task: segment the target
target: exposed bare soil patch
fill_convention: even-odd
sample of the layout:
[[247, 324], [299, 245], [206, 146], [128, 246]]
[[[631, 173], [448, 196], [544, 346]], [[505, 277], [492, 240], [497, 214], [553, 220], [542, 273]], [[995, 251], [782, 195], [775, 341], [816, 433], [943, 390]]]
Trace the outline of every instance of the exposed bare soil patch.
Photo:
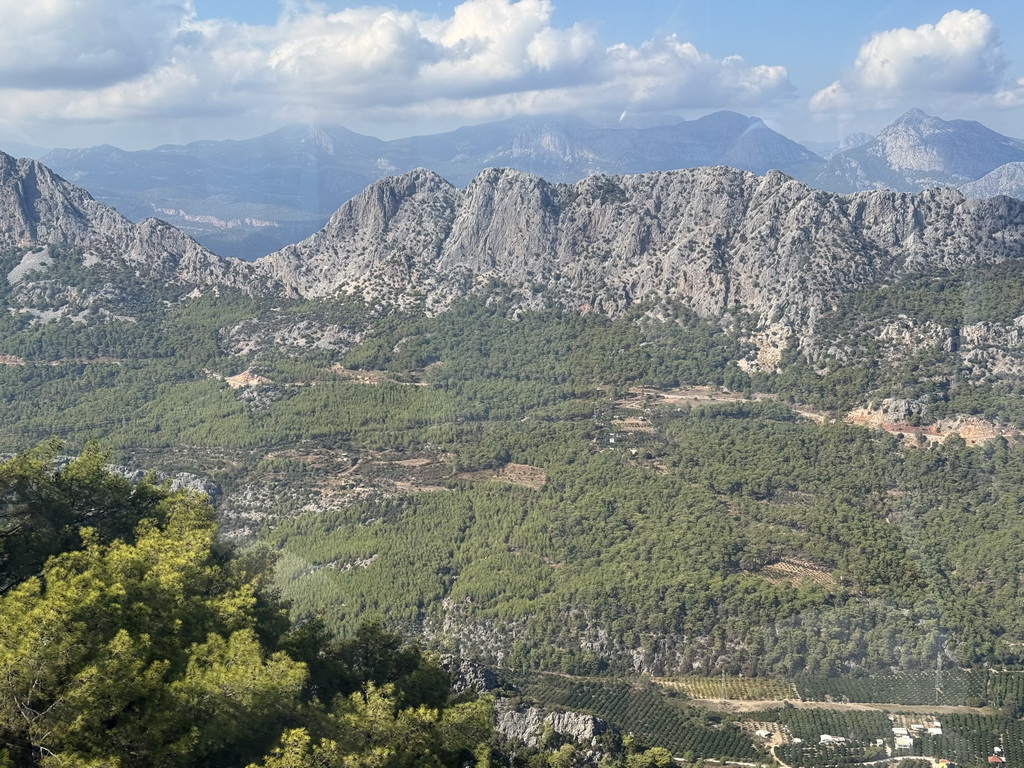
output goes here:
[[395, 489], [403, 493], [422, 493], [429, 492], [451, 490], [443, 486], [433, 485], [422, 485], [407, 481], [394, 481]]
[[[843, 420], [848, 423], [886, 431], [891, 434], [914, 438], [922, 437], [929, 442], [942, 442], [957, 433], [969, 445], [976, 445], [1001, 436], [1011, 440], [1020, 440], [1024, 436], [1020, 430], [1004, 428], [976, 417], [964, 415], [938, 421], [931, 425], [917, 426], [887, 421], [880, 411], [860, 407], [849, 412]], [[691, 387], [661, 390], [651, 388], [635, 387], [616, 403], [618, 407], [628, 409], [642, 409], [659, 404], [697, 407], [714, 403], [731, 402], [752, 402], [775, 398], [774, 394], [758, 393], [751, 398], [745, 398], [741, 393], [724, 391], [711, 387]], [[789, 407], [796, 414], [820, 424], [834, 419], [830, 415], [806, 405], [797, 404]], [[629, 419], [624, 419], [621, 425], [616, 422], [618, 428], [628, 431]]]
[[422, 457], [418, 458], [414, 458], [397, 461], [393, 463], [399, 466], [412, 467], [420, 467], [428, 465], [435, 462], [432, 459]]
[[344, 367], [339, 363], [335, 363], [330, 369], [342, 378], [368, 384], [381, 384], [390, 379], [389, 373], [381, 371], [348, 369]]
[[788, 583], [795, 586], [806, 580], [819, 584], [825, 589], [830, 590], [836, 586], [836, 581], [828, 570], [812, 562], [787, 558], [785, 558], [779, 562], [768, 565], [759, 570], [757, 574], [772, 583]]
[[484, 470], [473, 472], [459, 473], [457, 479], [479, 482], [500, 482], [537, 489], [541, 488], [547, 480], [546, 472], [543, 468], [522, 464], [509, 463], [497, 470]]
[[942, 442], [957, 433], [969, 445], [976, 445], [1001, 436], [1013, 440], [1022, 439], [1020, 430], [999, 427], [992, 423], [973, 416], [960, 416], [950, 419], [940, 420], [931, 425], [917, 426], [885, 420], [881, 411], [864, 408], [851, 410], [844, 420], [849, 423], [883, 430], [891, 434], [917, 439], [922, 438], [929, 442]]
[[[747, 400], [741, 393], [723, 391], [713, 387], [683, 387], [666, 390], [662, 390], [645, 387], [634, 387], [629, 389], [627, 395], [618, 402], [619, 407], [630, 408], [642, 408], [646, 404], [668, 403], [679, 405], [688, 404], [693, 405], [717, 402], [735, 402]], [[754, 398], [761, 399], [771, 396], [765, 395]]]
[[252, 373], [249, 369], [232, 377], [226, 377], [224, 380], [231, 388], [236, 389], [245, 387], [249, 387], [272, 383], [271, 380], [257, 374]]

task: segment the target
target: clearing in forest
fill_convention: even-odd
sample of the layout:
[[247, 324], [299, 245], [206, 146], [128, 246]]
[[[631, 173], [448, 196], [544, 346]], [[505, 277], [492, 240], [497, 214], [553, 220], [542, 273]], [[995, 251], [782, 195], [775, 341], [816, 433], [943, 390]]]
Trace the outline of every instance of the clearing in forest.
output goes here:
[[527, 487], [534, 489], [541, 489], [547, 480], [546, 472], [543, 468], [524, 464], [508, 463], [500, 468], [492, 470], [484, 470], [461, 473], [456, 477], [461, 480], [467, 480], [477, 482], [499, 482]]
[[803, 581], [808, 580], [818, 584], [827, 590], [833, 589], [836, 585], [836, 581], [830, 572], [823, 567], [808, 561], [785, 558], [780, 561], [766, 566], [759, 570], [757, 574], [774, 584], [787, 583], [797, 587]]

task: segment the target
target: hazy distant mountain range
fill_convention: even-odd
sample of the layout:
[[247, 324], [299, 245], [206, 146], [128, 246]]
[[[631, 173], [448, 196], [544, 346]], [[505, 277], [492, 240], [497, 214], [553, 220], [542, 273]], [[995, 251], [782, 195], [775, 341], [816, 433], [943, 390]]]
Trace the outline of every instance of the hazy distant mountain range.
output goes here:
[[760, 174], [774, 168], [819, 189], [840, 192], [886, 188], [914, 192], [934, 186], [962, 186], [967, 196], [1024, 195], [1024, 142], [1000, 135], [973, 121], [945, 121], [912, 109], [874, 137], [858, 133], [835, 145], [812, 145], [816, 152], [771, 130], [760, 119], [722, 111], [697, 120], [650, 127], [597, 127], [579, 118], [563, 116], [518, 118], [433, 135], [384, 141], [335, 126], [290, 126], [258, 138], [240, 141], [204, 141], [131, 152], [108, 146], [47, 152], [41, 159], [49, 167], [135, 221], [154, 216], [176, 225], [217, 254], [252, 259], [300, 240], [322, 227], [337, 207], [380, 178], [426, 167], [458, 186], [464, 186], [486, 167], [510, 167], [555, 181], [573, 182], [595, 174], [622, 174], [721, 165]]
[[462, 186], [486, 167], [509, 166], [556, 181], [574, 181], [596, 173], [627, 173], [710, 165], [726, 165], [761, 173], [773, 167], [798, 176], [821, 162], [815, 154], [766, 127], [760, 120], [722, 111], [699, 120], [649, 128], [599, 128], [574, 117], [517, 118], [434, 135], [386, 141], [358, 134], [339, 126], [291, 126], [251, 140], [203, 142], [131, 152], [107, 146], [76, 150], [54, 150], [41, 158], [46, 165], [135, 220], [155, 215], [182, 228], [221, 255], [253, 258], [293, 242], [318, 230], [337, 207], [379, 178], [425, 166]]

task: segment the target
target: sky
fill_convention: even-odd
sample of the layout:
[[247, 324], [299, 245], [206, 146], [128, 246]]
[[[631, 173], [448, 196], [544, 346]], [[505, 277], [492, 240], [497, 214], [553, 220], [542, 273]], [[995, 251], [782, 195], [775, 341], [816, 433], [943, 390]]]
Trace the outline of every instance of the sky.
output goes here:
[[1016, 0], [989, 0], [974, 6], [919, 0], [835, 2], [740, 0], [649, 0], [639, 3], [599, 0], [419, 0], [382, 5], [356, 5], [334, 0], [19, 0], [0, 0], [0, 137], [47, 147], [76, 147], [110, 143], [130, 150], [198, 140], [254, 137], [290, 123], [330, 123], [384, 138], [423, 134], [525, 114], [574, 113], [608, 124], [642, 124], [669, 114], [691, 119], [725, 108], [757, 117], [796, 141], [837, 141], [854, 132], [874, 133], [913, 106], [946, 119], [974, 119], [1010, 136], [1024, 137], [1024, 4]]

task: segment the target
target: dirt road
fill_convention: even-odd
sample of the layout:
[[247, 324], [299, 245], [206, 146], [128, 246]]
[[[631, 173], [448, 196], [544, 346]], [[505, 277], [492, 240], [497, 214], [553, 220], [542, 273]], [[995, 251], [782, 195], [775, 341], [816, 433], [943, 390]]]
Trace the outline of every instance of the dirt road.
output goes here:
[[887, 703], [858, 703], [781, 700], [741, 700], [709, 699], [688, 699], [688, 704], [716, 711], [738, 713], [753, 712], [768, 709], [781, 708], [789, 704], [796, 708], [811, 709], [827, 709], [843, 711], [870, 711], [899, 712], [923, 714], [937, 714], [970, 713], [986, 715], [995, 713], [992, 709], [944, 705], [903, 705]]

